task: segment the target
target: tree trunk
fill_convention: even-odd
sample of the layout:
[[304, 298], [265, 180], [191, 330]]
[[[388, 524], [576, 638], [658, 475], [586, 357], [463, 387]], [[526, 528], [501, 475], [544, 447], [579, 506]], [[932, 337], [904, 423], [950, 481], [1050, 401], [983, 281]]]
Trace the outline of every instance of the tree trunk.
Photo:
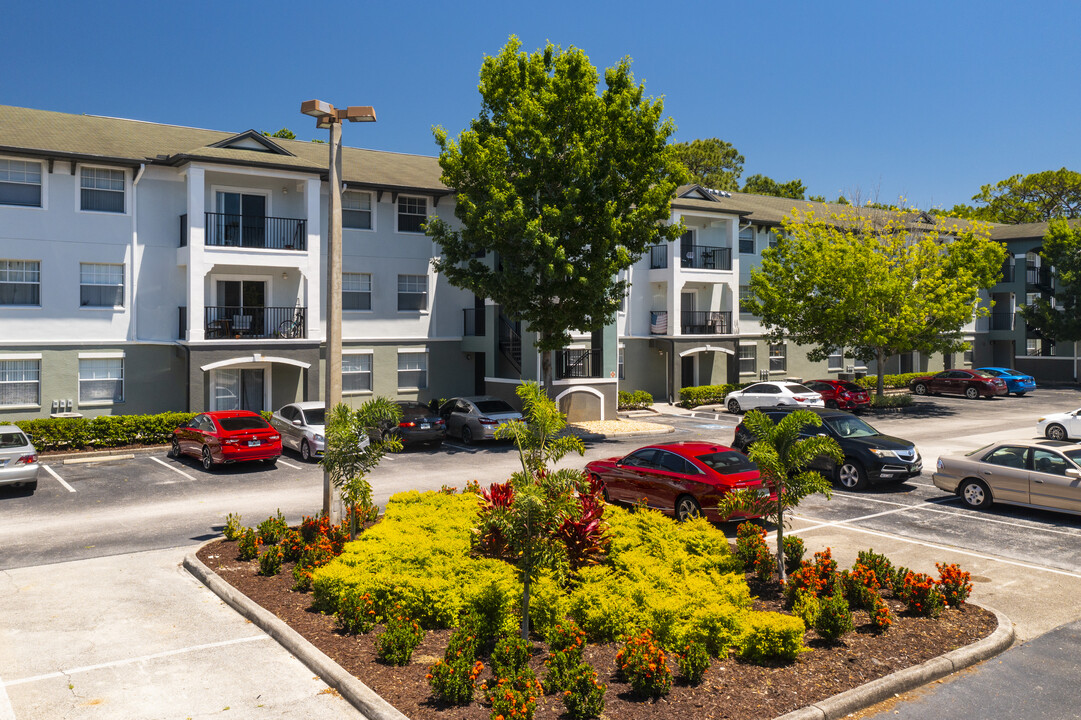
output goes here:
[[521, 638], [528, 643], [529, 639], [530, 621], [529, 614], [530, 592], [530, 581], [528, 572], [523, 572], [522, 622], [521, 623]]
[[779, 579], [782, 584], [785, 583], [787, 578], [786, 573], [783, 541], [784, 537], [783, 531], [784, 525], [784, 508], [782, 495], [781, 493], [782, 487], [778, 487], [778, 513], [777, 536], [777, 559]]
[[876, 395], [880, 398], [884, 396], [884, 360], [882, 348], [876, 348], [875, 352], [877, 376], [876, 387]]

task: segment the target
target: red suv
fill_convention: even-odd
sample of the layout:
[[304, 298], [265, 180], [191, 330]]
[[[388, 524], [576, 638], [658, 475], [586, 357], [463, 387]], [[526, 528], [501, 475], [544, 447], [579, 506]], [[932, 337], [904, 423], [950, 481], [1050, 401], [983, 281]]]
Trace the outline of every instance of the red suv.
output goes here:
[[821, 395], [825, 403], [825, 407], [830, 408], [848, 410], [861, 410], [870, 407], [870, 397], [866, 389], [851, 382], [831, 379], [807, 381], [803, 384]]
[[970, 399], [976, 399], [980, 397], [991, 397], [1008, 394], [1008, 389], [1005, 381], [986, 373], [976, 370], [953, 369], [940, 372], [930, 376], [918, 377], [911, 381], [910, 388], [917, 395], [938, 394], [942, 393], [961, 394]]

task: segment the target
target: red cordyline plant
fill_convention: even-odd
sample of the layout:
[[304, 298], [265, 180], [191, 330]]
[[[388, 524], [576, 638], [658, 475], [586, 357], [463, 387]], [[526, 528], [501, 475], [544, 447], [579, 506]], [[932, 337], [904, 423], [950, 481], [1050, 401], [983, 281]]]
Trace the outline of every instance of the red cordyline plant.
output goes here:
[[604, 508], [600, 485], [594, 479], [586, 477], [588, 484], [588, 491], [580, 493], [578, 498], [580, 515], [576, 517], [568, 517], [564, 520], [557, 533], [566, 549], [568, 563], [572, 571], [598, 564], [604, 556], [610, 543], [610, 538], [607, 534], [608, 524], [603, 520]]

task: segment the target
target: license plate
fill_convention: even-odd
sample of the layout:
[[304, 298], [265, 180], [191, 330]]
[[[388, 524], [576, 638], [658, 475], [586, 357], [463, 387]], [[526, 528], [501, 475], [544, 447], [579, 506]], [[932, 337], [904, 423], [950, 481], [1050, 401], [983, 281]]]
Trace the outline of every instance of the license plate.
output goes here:
[[252, 441], [248, 441], [247, 445], [250, 447], [255, 447], [260, 445], [261, 444], [259, 440], [250, 440]]
[[430, 429], [430, 424], [428, 423], [423, 423], [418, 427], [422, 430], [425, 430]]

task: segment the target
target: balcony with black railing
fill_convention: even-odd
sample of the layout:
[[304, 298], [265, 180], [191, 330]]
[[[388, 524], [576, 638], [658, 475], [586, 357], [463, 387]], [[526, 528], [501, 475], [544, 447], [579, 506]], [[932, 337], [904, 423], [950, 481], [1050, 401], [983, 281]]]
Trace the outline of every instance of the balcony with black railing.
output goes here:
[[556, 379], [599, 378], [603, 375], [603, 352], [598, 348], [592, 349], [568, 349], [556, 351], [554, 373]]
[[650, 247], [650, 269], [664, 269], [668, 267], [668, 244]]
[[[306, 307], [264, 307], [210, 306], [204, 308], [204, 338], [208, 340], [225, 339], [302, 339], [307, 338]], [[187, 306], [179, 306], [178, 339], [187, 339]]]
[[1026, 282], [1029, 286], [1041, 288], [1049, 290], [1053, 288], [1053, 275], [1050, 267], [1038, 266], [1028, 266], [1026, 272]]
[[[306, 251], [306, 219], [255, 216], [206, 212], [204, 229], [205, 233], [205, 245], [217, 247], [234, 247], [243, 248]], [[180, 216], [181, 230], [180, 247], [186, 246], [188, 238], [188, 218], [186, 214]]]
[[699, 245], [684, 245], [680, 248], [681, 256], [681, 266], [684, 268], [731, 271], [732, 267], [732, 257], [731, 248], [726, 247]]
[[1011, 311], [992, 311], [990, 318], [990, 330], [995, 331], [1010, 331], [1014, 330], [1015, 324], [1015, 313]]
[[732, 330], [732, 311], [681, 311], [681, 333], [686, 334], [730, 334]]

